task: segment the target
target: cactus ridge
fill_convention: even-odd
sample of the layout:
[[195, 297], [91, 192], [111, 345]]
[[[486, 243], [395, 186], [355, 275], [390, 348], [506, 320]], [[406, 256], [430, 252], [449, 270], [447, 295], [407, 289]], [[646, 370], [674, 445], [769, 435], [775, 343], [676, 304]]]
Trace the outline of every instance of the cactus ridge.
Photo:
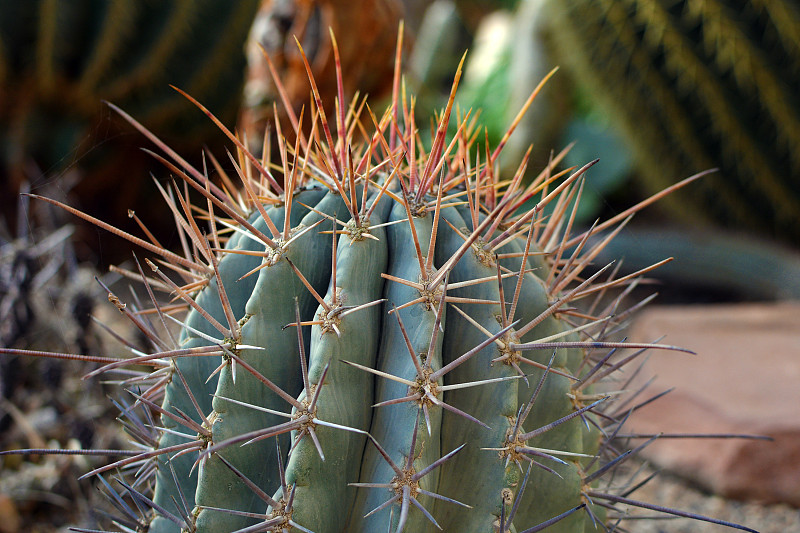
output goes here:
[[[243, 187], [217, 187], [127, 114], [122, 114], [158, 147], [169, 170], [205, 197], [193, 206], [177, 186], [163, 196], [176, 217], [185, 246], [183, 256], [119, 230], [114, 231], [161, 257], [129, 275], [144, 282], [153, 308], [129, 308], [109, 290], [109, 298], [149, 337], [152, 352], [119, 359], [71, 356], [102, 364], [93, 375], [146, 364], [154, 370], [129, 372], [119, 382], [134, 394], [134, 403], [119, 402], [128, 432], [143, 451], [86, 451], [98, 455], [121, 454], [124, 458], [93, 470], [121, 514], [115, 521], [122, 531], [203, 532], [475, 531], [480, 532], [589, 531], [627, 518], [624, 506], [655, 507], [630, 498], [630, 486], [611, 488], [604, 476], [629, 457], [614, 440], [631, 408], [614, 403], [618, 393], [598, 385], [649, 349], [680, 350], [668, 345], [614, 340], [629, 312], [620, 306], [642, 272], [617, 279], [608, 266], [589, 276], [590, 264], [604, 244], [588, 245], [588, 237], [616, 225], [609, 238], [627, 222], [629, 212], [572, 237], [572, 199], [580, 197], [585, 172], [591, 165], [554, 174], [562, 153], [527, 186], [522, 183], [526, 159], [511, 181], [502, 181], [494, 172], [500, 149], [481, 157], [470, 115], [456, 113], [457, 133], [448, 142], [445, 136], [461, 71], [459, 66], [448, 105], [440, 115], [427, 150], [414, 121], [413, 101], [396, 89], [391, 106], [380, 118], [369, 112], [373, 131], [369, 134], [356, 102], [346, 106], [340, 79], [334, 119], [330, 123], [310, 75], [315, 101], [309, 135], [302, 130], [303, 114], [293, 118], [295, 142], [281, 141], [278, 164], [252, 155], [234, 133], [222, 128], [237, 146], [237, 158], [231, 158]], [[715, 519], [659, 508], [663, 512], [754, 531]], [[156, 291], [174, 296], [180, 305], [159, 303]], [[120, 493], [103, 476], [118, 471]], [[623, 287], [622, 295], [608, 299], [609, 291]], [[531, 198], [539, 200], [531, 209], [521, 207]]]

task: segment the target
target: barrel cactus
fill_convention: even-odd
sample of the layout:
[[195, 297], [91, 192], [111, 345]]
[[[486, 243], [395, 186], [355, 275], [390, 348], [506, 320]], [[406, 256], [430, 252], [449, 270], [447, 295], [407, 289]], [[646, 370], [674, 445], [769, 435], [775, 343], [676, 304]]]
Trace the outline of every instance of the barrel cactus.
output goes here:
[[743, 231], [757, 231], [797, 246], [800, 242], [796, 228], [800, 204], [800, 72], [800, 4], [795, 0], [762, 0], [747, 2], [728, 0], [557, 0], [547, 2], [546, 12], [558, 61], [570, 70], [623, 133], [637, 158], [643, 189], [653, 191], [674, 182], [675, 176], [692, 169], [718, 167], [720, 171], [689, 191], [681, 191], [665, 203], [678, 218], [722, 224]]
[[[378, 117], [362, 102], [346, 103], [340, 78], [337, 102], [326, 109], [311, 75], [313, 110], [290, 114], [295, 140], [286, 142], [278, 124], [279, 155], [257, 157], [245, 149], [245, 141], [222, 127], [236, 145], [235, 178], [213, 159], [222, 182], [213, 183], [206, 172], [192, 167], [129, 115], [112, 106], [160, 148], [155, 156], [201, 198], [193, 204], [181, 186], [161, 190], [182, 236], [183, 253], [170, 252], [154, 239], [134, 237], [63, 204], [59, 205], [120, 235], [158, 256], [126, 274], [141, 280], [150, 304], [127, 304], [109, 290], [109, 300], [143, 332], [152, 347], [146, 352], [130, 344], [132, 356], [120, 358], [32, 353], [100, 362], [94, 374], [121, 375], [130, 400], [119, 402], [123, 422], [138, 449], [73, 452], [125, 456], [85, 475], [99, 478], [120, 513], [115, 522], [121, 531], [176, 532], [420, 532], [437, 530], [467, 532], [592, 531], [625, 519], [629, 505], [750, 529], [637, 501], [629, 495], [635, 487], [616, 487], [607, 476], [631, 455], [613, 444], [634, 404], [614, 404], [620, 384], [600, 385], [647, 349], [677, 350], [673, 346], [613, 340], [630, 311], [620, 306], [639, 274], [615, 279], [611, 268], [589, 269], [602, 244], [588, 245], [588, 237], [612, 228], [610, 238], [642, 204], [582, 233], [571, 235], [574, 208], [588, 167], [555, 173], [560, 155], [533, 181], [524, 186], [525, 160], [510, 180], [495, 174], [499, 154], [515, 123], [494, 151], [476, 149], [477, 128], [469, 113], [455, 112], [453, 102], [462, 69], [457, 70], [447, 107], [437, 116], [429, 139], [423, 139], [399, 77], [400, 43], [392, 104]], [[627, 287], [622, 296], [606, 297], [616, 287]], [[158, 290], [174, 298], [166, 303], [155, 295]]]

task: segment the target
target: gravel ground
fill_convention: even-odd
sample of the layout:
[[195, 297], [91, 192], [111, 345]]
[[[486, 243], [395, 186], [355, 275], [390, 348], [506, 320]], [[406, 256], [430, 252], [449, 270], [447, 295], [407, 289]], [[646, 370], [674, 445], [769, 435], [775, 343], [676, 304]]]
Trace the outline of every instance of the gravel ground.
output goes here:
[[[631, 498], [735, 523], [744, 525], [761, 533], [800, 533], [800, 510], [786, 505], [763, 505], [753, 502], [743, 502], [726, 499], [706, 492], [692, 486], [683, 479], [666, 472], [660, 472], [653, 480], [632, 494]], [[650, 519], [627, 520], [624, 525], [630, 531], [636, 533], [722, 533], [735, 530], [723, 526], [684, 518]], [[653, 470], [633, 459], [630, 464], [624, 467], [629, 472], [636, 468], [642, 468], [639, 475], [642, 479]], [[636, 509], [631, 514], [638, 517], [655, 516], [651, 511]]]

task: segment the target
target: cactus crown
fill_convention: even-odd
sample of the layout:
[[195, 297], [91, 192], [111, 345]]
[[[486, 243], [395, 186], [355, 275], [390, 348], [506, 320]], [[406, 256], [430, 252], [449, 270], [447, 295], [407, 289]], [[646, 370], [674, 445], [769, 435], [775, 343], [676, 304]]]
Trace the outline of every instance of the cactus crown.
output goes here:
[[[232, 161], [240, 186], [212, 159], [222, 185], [190, 165], [126, 113], [111, 106], [160, 148], [155, 157], [203, 199], [194, 205], [178, 186], [161, 191], [182, 235], [183, 255], [164, 249], [154, 238], [142, 239], [91, 219], [160, 257], [128, 275], [144, 283], [150, 306], [128, 306], [109, 290], [109, 298], [147, 337], [151, 347], [126, 358], [76, 356], [102, 365], [92, 375], [127, 369], [121, 381], [135, 400], [122, 406], [123, 424], [137, 443], [138, 451], [85, 451], [126, 456], [83, 476], [97, 476], [122, 514], [116, 523], [122, 531], [174, 532], [359, 531], [581, 531], [626, 520], [625, 506], [637, 506], [753, 531], [733, 524], [649, 505], [629, 497], [634, 487], [613, 488], [605, 479], [630, 456], [613, 443], [634, 403], [614, 404], [615, 393], [595, 387], [648, 349], [678, 350], [667, 345], [612, 340], [629, 313], [620, 306], [642, 272], [617, 278], [608, 266], [588, 275], [591, 262], [610, 237], [593, 244], [589, 238], [614, 227], [611, 236], [638, 210], [657, 196], [579, 235], [570, 235], [587, 168], [554, 173], [563, 153], [525, 186], [526, 159], [509, 181], [495, 174], [497, 160], [515, 122], [494, 151], [476, 149], [480, 133], [470, 113], [454, 112], [453, 102], [461, 71], [459, 65], [446, 108], [438, 116], [428, 144], [415, 123], [414, 104], [396, 75], [391, 106], [379, 117], [362, 100], [346, 104], [340, 73], [333, 115], [328, 115], [306, 61], [314, 102], [308, 135], [302, 128], [306, 112], [296, 115], [285, 101], [296, 139], [289, 143], [276, 123], [280, 162], [251, 154], [244, 142], [218, 122], [237, 147]], [[178, 303], [161, 303], [155, 292], [170, 294]], [[448, 140], [447, 131], [454, 114], [457, 132]], [[116, 471], [117, 490], [103, 476]], [[614, 288], [624, 288], [621, 296], [606, 297]], [[653, 436], [627, 435], [650, 443]], [[397, 47], [398, 74], [402, 34]]]

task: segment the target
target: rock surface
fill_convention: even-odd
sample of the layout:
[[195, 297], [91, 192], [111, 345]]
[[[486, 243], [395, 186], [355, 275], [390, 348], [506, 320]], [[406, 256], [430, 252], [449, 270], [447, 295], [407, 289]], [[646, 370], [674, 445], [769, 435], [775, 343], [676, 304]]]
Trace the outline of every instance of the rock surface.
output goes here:
[[645, 399], [670, 387], [676, 387], [669, 394], [635, 412], [626, 426], [631, 433], [717, 433], [763, 435], [773, 438], [773, 442], [739, 439], [659, 439], [644, 450], [642, 455], [661, 467], [687, 478], [716, 494], [766, 503], [783, 502], [800, 507], [800, 303], [662, 307], [643, 312], [634, 325], [630, 339], [654, 340], [665, 334], [664, 342], [697, 351], [697, 355], [661, 352], [651, 356], [641, 374], [658, 378], [639, 399]]

